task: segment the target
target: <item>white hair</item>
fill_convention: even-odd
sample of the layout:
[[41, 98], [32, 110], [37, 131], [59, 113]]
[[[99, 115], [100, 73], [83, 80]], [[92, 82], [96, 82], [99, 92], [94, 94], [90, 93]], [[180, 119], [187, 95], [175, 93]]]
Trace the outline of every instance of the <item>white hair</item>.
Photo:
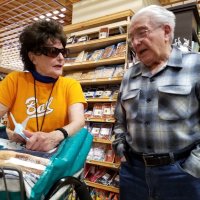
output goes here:
[[[129, 29], [130, 32], [132, 25], [133, 27], [134, 22], [142, 16], [150, 17], [149, 18], [151, 23], [157, 25], [169, 25], [172, 31], [171, 32], [170, 38], [171, 42], [173, 41], [174, 37], [175, 21], [176, 17], [175, 17], [174, 13], [161, 6], [155, 5], [152, 5], [145, 7], [140, 10], [134, 14], [132, 18], [131, 17], [131, 21]], [[131, 36], [131, 34], [129, 31], [129, 35]]]

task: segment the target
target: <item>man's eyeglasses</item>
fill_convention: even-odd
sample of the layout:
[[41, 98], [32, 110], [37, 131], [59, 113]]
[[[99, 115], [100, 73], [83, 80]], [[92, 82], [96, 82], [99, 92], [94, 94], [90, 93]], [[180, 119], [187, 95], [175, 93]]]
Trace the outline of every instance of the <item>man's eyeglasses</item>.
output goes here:
[[65, 48], [60, 49], [55, 47], [41, 47], [39, 51], [39, 53], [43, 54], [44, 55], [49, 57], [56, 58], [60, 53], [62, 54], [64, 58], [66, 58], [69, 52], [69, 50]]
[[147, 28], [143, 28], [136, 31], [132, 34], [132, 42], [135, 40], [142, 40], [148, 37], [150, 33], [161, 27], [162, 26], [159, 26], [151, 30]]

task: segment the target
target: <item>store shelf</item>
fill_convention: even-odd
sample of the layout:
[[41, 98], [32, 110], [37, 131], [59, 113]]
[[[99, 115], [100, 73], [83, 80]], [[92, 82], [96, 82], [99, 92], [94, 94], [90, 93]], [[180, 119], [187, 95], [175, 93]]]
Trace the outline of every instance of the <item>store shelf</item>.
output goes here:
[[66, 71], [78, 70], [89, 69], [93, 69], [99, 66], [108, 65], [121, 64], [125, 63], [125, 57], [114, 57], [116, 58], [101, 59], [103, 60], [93, 61], [76, 62], [70, 63], [65, 63], [63, 69], [66, 73]]
[[108, 144], [112, 144], [112, 140], [105, 139], [94, 137], [93, 140], [93, 142], [101, 143]]
[[88, 122], [107, 122], [114, 123], [115, 121], [115, 119], [111, 118], [86, 118], [85, 120]]
[[109, 186], [97, 183], [92, 182], [87, 180], [84, 180], [84, 181], [88, 186], [96, 188], [101, 189], [112, 192], [117, 193], [119, 193], [119, 188], [113, 187], [114, 186]]
[[122, 34], [120, 35], [112, 36], [107, 38], [91, 40], [83, 42], [72, 44], [66, 45], [66, 49], [67, 47], [70, 51], [70, 53], [75, 53], [87, 50], [95, 50], [106, 46], [113, 45], [111, 44], [121, 42], [126, 40], [127, 34]]
[[121, 164], [110, 162], [102, 161], [90, 160], [85, 161], [89, 164], [98, 165], [98, 166], [102, 166], [115, 169], [119, 169], [120, 165]]
[[89, 103], [95, 102], [93, 103], [100, 102], [116, 102], [117, 99], [101, 98], [89, 98], [85, 100]]
[[122, 77], [118, 78], [114, 78], [106, 79], [99, 79], [85, 80], [79, 81], [81, 85], [98, 85], [113, 84], [117, 84], [121, 83], [122, 79]]

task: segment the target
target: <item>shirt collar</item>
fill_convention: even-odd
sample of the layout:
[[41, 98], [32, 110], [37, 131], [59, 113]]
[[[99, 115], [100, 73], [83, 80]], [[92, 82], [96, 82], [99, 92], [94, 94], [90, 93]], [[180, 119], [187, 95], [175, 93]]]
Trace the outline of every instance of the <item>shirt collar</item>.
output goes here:
[[175, 46], [172, 46], [172, 51], [170, 56], [168, 60], [167, 66], [169, 66], [177, 68], [182, 68], [182, 51]]
[[[172, 46], [172, 50], [169, 58], [167, 64], [166, 62], [166, 66], [172, 67], [175, 68], [182, 68], [182, 54], [181, 50], [179, 50], [176, 46]], [[140, 63], [142, 76], [148, 77], [152, 76], [151, 73], [150, 73], [148, 68], [144, 66], [146, 65], [142, 64], [144, 63]], [[165, 68], [164, 66], [162, 70]]]

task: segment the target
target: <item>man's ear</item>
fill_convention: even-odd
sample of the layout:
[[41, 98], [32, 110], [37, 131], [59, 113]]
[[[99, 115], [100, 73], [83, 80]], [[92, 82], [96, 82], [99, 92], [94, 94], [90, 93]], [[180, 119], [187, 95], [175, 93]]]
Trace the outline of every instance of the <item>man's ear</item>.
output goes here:
[[32, 63], [35, 65], [35, 54], [32, 52], [28, 52], [28, 56]]
[[170, 26], [166, 24], [167, 25], [164, 25], [165, 38], [168, 39], [170, 39], [170, 35], [172, 30]]

